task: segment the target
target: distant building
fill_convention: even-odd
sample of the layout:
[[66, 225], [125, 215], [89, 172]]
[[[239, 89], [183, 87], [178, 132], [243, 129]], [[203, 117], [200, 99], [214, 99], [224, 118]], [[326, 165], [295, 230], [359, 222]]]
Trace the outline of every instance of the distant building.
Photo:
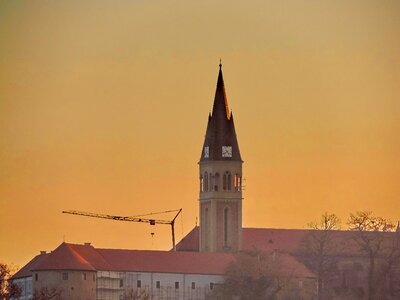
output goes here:
[[[116, 299], [202, 299], [218, 284], [223, 282], [225, 269], [229, 263], [234, 260], [234, 255], [229, 253], [212, 253], [133, 250], [111, 249], [98, 249], [88, 244], [82, 245], [63, 243], [50, 253], [41, 253], [14, 275], [14, 282], [20, 286], [23, 293], [21, 299], [31, 299], [34, 291], [44, 288], [61, 290], [62, 299], [74, 299], [78, 300], [97, 299], [101, 300]], [[291, 256], [284, 256], [283, 265], [294, 272], [295, 276], [300, 280], [314, 276], [309, 270]], [[138, 298], [129, 298], [129, 295], [136, 295]]]
[[[42, 252], [13, 276], [13, 280], [21, 287], [23, 293], [21, 299], [31, 299], [34, 291], [54, 288], [62, 293], [62, 299], [86, 300], [91, 299], [105, 300], [136, 299], [203, 299], [217, 285], [223, 282], [226, 267], [233, 261], [238, 251], [258, 249], [281, 259], [281, 268], [290, 275], [292, 283], [303, 290], [307, 289], [307, 295], [295, 299], [316, 299], [316, 275], [310, 270], [312, 257], [306, 250], [307, 239], [315, 230], [274, 229], [262, 228], [242, 228], [242, 161], [234, 125], [233, 114], [229, 112], [221, 66], [220, 67], [212, 113], [208, 118], [206, 134], [199, 162], [199, 187], [200, 199], [199, 203], [200, 225], [187, 234], [177, 245], [177, 251], [161, 251], [106, 249], [99, 249], [88, 244], [82, 245], [63, 243], [53, 251], [49, 253]], [[343, 291], [347, 292], [346, 299], [363, 299], [366, 257], [360, 251], [354, 239], [354, 232], [346, 231], [334, 231], [335, 242], [344, 246], [329, 254], [337, 258], [335, 275], [327, 284], [336, 294], [328, 299], [344, 299]], [[390, 241], [396, 235], [391, 233], [386, 235]]]

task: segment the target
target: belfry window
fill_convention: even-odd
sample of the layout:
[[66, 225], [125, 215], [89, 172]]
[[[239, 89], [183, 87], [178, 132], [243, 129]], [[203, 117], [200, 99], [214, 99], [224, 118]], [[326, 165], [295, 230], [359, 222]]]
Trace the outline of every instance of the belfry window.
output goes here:
[[204, 175], [204, 191], [208, 191], [209, 189], [209, 177], [207, 172], [205, 172]]
[[203, 192], [204, 190], [204, 183], [203, 176], [200, 176], [200, 192]]
[[214, 191], [218, 191], [218, 189], [220, 182], [220, 177], [219, 173], [216, 173], [214, 177]]
[[236, 191], [240, 191], [241, 189], [241, 179], [240, 175], [236, 174], [234, 177], [234, 188]]
[[232, 180], [231, 175], [227, 170], [224, 174], [223, 179], [223, 189], [226, 190], [231, 190], [231, 182]]

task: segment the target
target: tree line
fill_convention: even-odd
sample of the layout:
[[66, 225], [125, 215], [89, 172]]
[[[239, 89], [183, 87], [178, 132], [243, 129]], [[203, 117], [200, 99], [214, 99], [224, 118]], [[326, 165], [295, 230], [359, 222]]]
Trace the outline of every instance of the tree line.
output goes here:
[[[229, 265], [226, 270], [224, 283], [219, 285], [206, 297], [209, 299], [266, 300], [295, 300], [310, 299], [325, 300], [336, 299], [351, 300], [355, 299], [376, 300], [391, 300], [400, 299], [400, 227], [387, 219], [376, 216], [371, 212], [359, 211], [350, 215], [346, 222], [347, 226], [346, 230], [342, 230], [342, 222], [338, 216], [332, 213], [324, 213], [318, 220], [307, 224], [309, 230], [296, 253], [291, 253], [315, 274], [316, 288], [311, 287], [311, 294], [302, 284], [294, 284], [293, 276], [284, 272], [279, 256], [275, 252], [269, 253], [255, 249], [251, 251], [242, 251], [236, 255], [236, 260]], [[16, 269], [9, 265], [0, 262], [0, 300], [17, 299], [21, 294], [21, 289], [9, 279]], [[33, 300], [39, 300], [62, 299], [62, 291], [56, 288], [45, 288], [33, 293]], [[135, 296], [131, 299], [139, 299]]]
[[347, 220], [347, 229], [342, 231], [342, 222], [338, 216], [332, 213], [325, 213], [316, 221], [307, 224], [308, 232], [296, 253], [291, 253], [314, 273], [317, 287], [309, 287], [314, 293], [307, 293], [306, 289], [294, 283], [294, 278], [279, 271], [284, 267], [277, 261], [272, 259], [275, 254], [256, 250], [240, 252], [238, 257], [226, 270], [225, 282], [209, 295], [208, 299], [221, 299], [254, 300], [263, 299], [274, 300], [278, 299], [291, 300], [309, 299], [328, 300], [332, 299], [351, 300], [355, 299], [378, 300], [391, 300], [400, 299], [400, 230], [394, 223], [385, 218], [374, 216], [372, 212], [361, 211], [351, 214]]

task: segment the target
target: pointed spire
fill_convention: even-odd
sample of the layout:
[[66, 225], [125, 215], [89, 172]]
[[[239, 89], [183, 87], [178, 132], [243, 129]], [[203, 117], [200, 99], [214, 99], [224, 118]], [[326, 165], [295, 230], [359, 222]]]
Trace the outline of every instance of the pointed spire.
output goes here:
[[225, 116], [228, 120], [229, 118], [229, 109], [225, 90], [223, 77], [222, 70], [222, 64], [220, 61], [219, 67], [219, 71], [216, 90], [215, 95], [213, 108], [212, 117], [217, 116], [217, 119], [218, 118]]
[[[229, 109], [225, 90], [222, 72], [222, 63], [220, 60], [218, 79], [213, 106], [212, 113], [208, 120], [205, 142], [204, 142], [202, 155], [200, 161], [209, 160], [232, 160], [241, 161], [241, 158], [237, 140], [233, 120], [233, 114]], [[232, 155], [229, 157], [222, 157], [222, 147], [231, 147], [232, 151]], [[205, 158], [203, 151], [207, 151], [208, 154]]]

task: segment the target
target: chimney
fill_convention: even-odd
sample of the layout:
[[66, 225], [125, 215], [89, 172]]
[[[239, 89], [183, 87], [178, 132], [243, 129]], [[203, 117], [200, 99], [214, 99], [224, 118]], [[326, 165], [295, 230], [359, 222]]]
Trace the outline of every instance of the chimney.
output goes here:
[[42, 251], [44, 250], [40, 251], [40, 255], [42, 255], [46, 254], [46, 251]]

